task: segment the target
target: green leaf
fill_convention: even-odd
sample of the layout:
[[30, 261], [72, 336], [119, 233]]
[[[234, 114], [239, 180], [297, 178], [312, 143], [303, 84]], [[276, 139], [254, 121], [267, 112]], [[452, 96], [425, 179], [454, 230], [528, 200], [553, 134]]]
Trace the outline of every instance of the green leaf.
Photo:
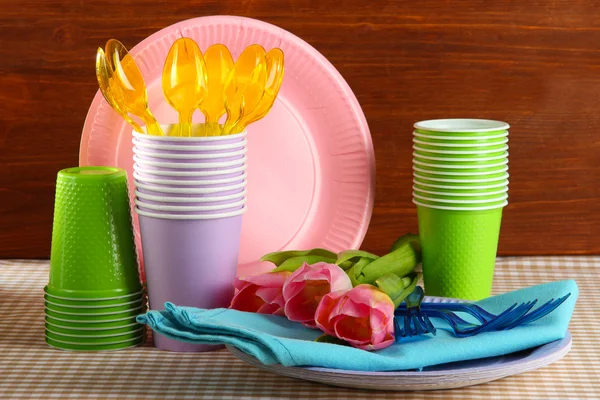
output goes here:
[[350, 279], [353, 287], [357, 286], [361, 283], [357, 281], [355, 270], [355, 266], [353, 266], [353, 267], [346, 271], [346, 272]]
[[299, 268], [305, 263], [311, 265], [320, 262], [335, 263], [335, 259], [327, 258], [321, 256], [311, 255], [304, 255], [306, 256], [301, 256], [289, 258], [282, 263], [276, 268], [270, 272], [276, 272], [287, 271], [294, 272]]
[[421, 248], [420, 239], [419, 235], [409, 233], [402, 236], [395, 241], [392, 246], [390, 252], [394, 251], [407, 243], [409, 243], [413, 248], [418, 255], [419, 263], [421, 256]]
[[379, 258], [379, 256], [373, 254], [365, 251], [359, 250], [349, 250], [341, 252], [337, 255], [336, 265], [337, 264], [339, 265], [347, 261], [356, 262], [362, 258], [366, 258], [372, 260]]
[[323, 334], [314, 340], [315, 342], [328, 343], [340, 345], [345, 346], [350, 346], [347, 342], [343, 340], [336, 337], [325, 334]]
[[378, 278], [388, 274], [394, 274], [403, 277], [412, 272], [418, 263], [418, 257], [416, 252], [410, 243], [405, 243], [392, 252], [385, 255], [371, 262], [363, 268], [357, 280], [361, 283], [367, 283], [371, 284]]
[[[418, 273], [413, 275], [412, 280], [409, 285], [405, 287], [405, 288], [399, 296], [394, 299], [392, 299], [394, 303], [395, 308], [399, 307], [402, 302], [414, 291], [417, 285], [418, 279], [419, 281], [419, 277]], [[405, 279], [404, 277], [403, 280]]]
[[287, 260], [291, 258], [299, 257], [304, 256], [319, 256], [336, 261], [338, 255], [326, 249], [316, 248], [311, 250], [299, 251], [291, 251], [275, 252], [264, 255], [260, 260], [270, 262], [278, 266], [279, 266]]
[[401, 295], [405, 288], [404, 282], [403, 284], [404, 279], [399, 277], [394, 274], [388, 274], [375, 280], [375, 284], [378, 288], [389, 296], [393, 300]]

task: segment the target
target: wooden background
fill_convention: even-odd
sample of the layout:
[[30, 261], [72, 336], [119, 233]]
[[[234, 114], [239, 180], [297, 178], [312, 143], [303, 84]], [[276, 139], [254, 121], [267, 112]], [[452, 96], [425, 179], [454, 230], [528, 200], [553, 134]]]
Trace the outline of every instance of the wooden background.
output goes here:
[[510, 140], [510, 201], [504, 219], [499, 253], [506, 255], [531, 254], [600, 254], [600, 166], [600, 2], [575, 0], [553, 1], [430, 0], [408, 1], [382, 0], [193, 0], [163, 1], [138, 0], [0, 0], [0, 258], [45, 258], [49, 256], [55, 176], [59, 169], [77, 165], [80, 134], [86, 114], [97, 87], [94, 71], [95, 50], [113, 36], [130, 48], [152, 33], [178, 21], [203, 15], [224, 14], [253, 17], [281, 26], [309, 42], [334, 64], [358, 96], [371, 128], [377, 159], [377, 193], [372, 223], [363, 248], [377, 252], [385, 251], [397, 235], [416, 230], [416, 211], [411, 202], [411, 127], [414, 121], [432, 118], [472, 117], [505, 120], [512, 125]]

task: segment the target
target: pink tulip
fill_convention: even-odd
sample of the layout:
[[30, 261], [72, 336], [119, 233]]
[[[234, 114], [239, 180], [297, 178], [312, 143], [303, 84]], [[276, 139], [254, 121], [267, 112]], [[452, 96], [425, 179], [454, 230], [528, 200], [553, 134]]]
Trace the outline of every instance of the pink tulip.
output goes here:
[[367, 350], [378, 350], [394, 344], [394, 305], [389, 296], [378, 289], [374, 286], [366, 284], [361, 284], [346, 292], [335, 292], [324, 296], [316, 311], [315, 317], [317, 326], [327, 334], [339, 338], [360, 349]]
[[284, 315], [283, 308], [285, 304], [282, 289], [285, 281], [292, 273], [285, 271], [284, 272], [268, 273], [236, 279], [234, 286], [238, 291], [233, 298], [231, 303], [230, 308], [242, 311], [269, 314]]
[[285, 300], [285, 314], [289, 320], [303, 323], [307, 327], [315, 328], [315, 312], [319, 303], [323, 297], [331, 292], [340, 291], [346, 291], [352, 289], [352, 284], [349, 277], [338, 265], [321, 262], [312, 265], [304, 264], [289, 277], [283, 287], [283, 296]]

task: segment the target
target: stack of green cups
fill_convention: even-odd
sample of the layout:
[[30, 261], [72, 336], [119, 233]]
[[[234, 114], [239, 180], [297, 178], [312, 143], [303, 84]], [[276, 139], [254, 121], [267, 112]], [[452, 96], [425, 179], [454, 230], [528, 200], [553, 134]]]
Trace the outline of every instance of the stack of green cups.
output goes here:
[[492, 282], [503, 208], [508, 204], [508, 124], [498, 121], [475, 119], [442, 119], [418, 122], [414, 125], [413, 140], [413, 202], [417, 205], [420, 237], [423, 255], [423, 271], [425, 287], [427, 295], [477, 300], [487, 297], [491, 294]]
[[83, 167], [66, 169], [58, 172], [53, 227], [49, 283], [45, 288], [45, 340], [50, 346], [67, 350], [115, 350], [135, 346], [145, 341], [145, 328], [134, 319], [146, 310], [146, 299], [139, 277], [132, 230], [126, 172], [122, 169], [107, 167]]

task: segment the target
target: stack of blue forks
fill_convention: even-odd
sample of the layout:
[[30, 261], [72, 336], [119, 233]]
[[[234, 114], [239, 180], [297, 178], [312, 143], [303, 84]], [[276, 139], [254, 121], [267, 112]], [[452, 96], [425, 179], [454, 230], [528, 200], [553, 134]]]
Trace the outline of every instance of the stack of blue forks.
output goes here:
[[[522, 325], [531, 323], [545, 316], [556, 309], [571, 295], [570, 293], [556, 300], [552, 299], [532, 311], [538, 300], [513, 305], [498, 315], [492, 314], [476, 304], [466, 303], [423, 303], [424, 290], [418, 285], [415, 289], [395, 311], [395, 333], [397, 343], [403, 337], [409, 337], [430, 334], [436, 335], [436, 329], [429, 318], [438, 318], [447, 322], [455, 336], [460, 338], [473, 336], [483, 332], [507, 330]], [[479, 323], [467, 322], [455, 313], [465, 313], [474, 317]]]

